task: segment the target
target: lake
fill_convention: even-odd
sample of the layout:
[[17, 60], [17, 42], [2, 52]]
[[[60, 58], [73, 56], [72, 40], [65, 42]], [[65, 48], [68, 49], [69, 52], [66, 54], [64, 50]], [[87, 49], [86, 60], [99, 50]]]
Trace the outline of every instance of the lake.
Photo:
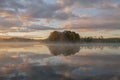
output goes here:
[[108, 44], [103, 43], [85, 44], [45, 44], [37, 42], [0, 42], [0, 80], [120, 80], [120, 44]]

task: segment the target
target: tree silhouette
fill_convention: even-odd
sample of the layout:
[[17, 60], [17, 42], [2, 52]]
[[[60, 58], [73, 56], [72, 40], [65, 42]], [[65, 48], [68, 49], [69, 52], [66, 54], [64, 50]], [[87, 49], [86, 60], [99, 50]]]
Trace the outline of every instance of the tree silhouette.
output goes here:
[[80, 40], [80, 38], [79, 34], [76, 33], [71, 31], [67, 31], [61, 32], [56, 31], [52, 32], [48, 38], [48, 40], [53, 41], [63, 41], [61, 42], [66, 41], [75, 42]]

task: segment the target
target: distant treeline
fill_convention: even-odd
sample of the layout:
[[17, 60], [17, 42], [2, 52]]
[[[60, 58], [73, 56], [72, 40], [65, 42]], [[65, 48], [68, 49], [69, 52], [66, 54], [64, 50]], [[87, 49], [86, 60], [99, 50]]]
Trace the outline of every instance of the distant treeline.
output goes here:
[[102, 43], [100, 42], [105, 43], [115, 43], [120, 42], [120, 38], [103, 38], [103, 36], [98, 37], [100, 38], [88, 37], [83, 37], [85, 38], [81, 37], [80, 36], [78, 33], [71, 31], [65, 31], [61, 32], [57, 31], [53, 31], [53, 33], [52, 31], [47, 40], [47, 41], [54, 42], [74, 42], [87, 43]]
[[98, 43], [116, 43], [120, 42], [120, 38], [100, 38], [102, 37], [99, 38], [87, 37], [83, 38], [82, 39], [81, 37], [80, 42], [91, 43], [89, 42]]
[[0, 41], [13, 42], [13, 41], [16, 42], [22, 41], [22, 42], [35, 41], [37, 41], [32, 39], [26, 38], [21, 38], [17, 37], [14, 37], [10, 38], [0, 39]]

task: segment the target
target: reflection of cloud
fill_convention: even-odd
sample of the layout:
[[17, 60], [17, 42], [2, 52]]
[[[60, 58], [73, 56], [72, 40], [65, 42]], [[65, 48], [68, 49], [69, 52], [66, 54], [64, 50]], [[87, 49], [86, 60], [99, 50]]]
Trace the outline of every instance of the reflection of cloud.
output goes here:
[[[100, 55], [102, 54], [98, 55], [94, 54], [94, 55], [80, 56], [76, 54], [77, 55], [69, 56], [55, 56], [44, 54], [38, 54], [30, 52], [21, 52], [17, 53], [9, 52], [2, 53], [2, 51], [1, 50], [0, 59], [0, 76], [1, 74], [0, 80], [2, 76], [2, 80], [10, 79], [13, 80], [15, 79], [20, 80], [20, 79], [22, 80], [26, 79], [27, 80], [38, 80], [42, 79], [47, 80], [80, 80], [84, 79], [91, 80], [93, 79], [98, 80], [102, 80], [119, 79], [120, 72], [119, 71], [120, 64], [119, 63], [120, 60], [119, 55]], [[49, 46], [50, 49], [51, 47], [60, 51], [59, 53], [55, 55], [63, 54], [61, 53], [66, 53], [68, 54], [65, 54], [63, 55], [75, 54], [71, 52], [78, 52], [80, 48], [80, 46], [76, 45], [77, 46], [68, 44], [70, 45], [61, 45], [63, 44], [57, 45], [54, 44]], [[98, 45], [90, 45], [89, 43], [89, 46], [81, 45], [81, 49], [82, 48], [89, 48], [91, 51], [94, 50], [90, 47], [97, 48], [95, 47], [99, 48]], [[22, 45], [18, 47], [31, 46], [32, 46], [32, 48], [43, 47], [41, 45], [37, 44], [33, 45], [29, 45], [21, 44]], [[31, 48], [28, 48], [29, 51]], [[70, 51], [70, 53], [68, 53], [67, 53], [68, 50], [68, 52]], [[42, 53], [41, 51], [38, 53]], [[72, 48], [73, 50], [73, 51], [71, 50]], [[61, 48], [63, 49], [59, 49], [60, 48]], [[115, 46], [114, 44], [113, 46]], [[16, 47], [15, 45], [14, 47]], [[118, 45], [117, 47], [119, 47]], [[61, 51], [59, 50], [63, 50]], [[94, 53], [94, 51], [92, 52]], [[116, 74], [117, 72], [117, 76]], [[13, 45], [12, 46], [13, 48]], [[71, 48], [68, 48], [69, 47]]]
[[[17, 43], [17, 45], [12, 43], [8, 44], [9, 43], [1, 43], [0, 46], [1, 49], [0, 54], [0, 80], [7, 80], [6, 79], [6, 78], [10, 80], [42, 80], [40, 79], [49, 80], [80, 80], [84, 79], [91, 80], [93, 79], [98, 80], [104, 80], [117, 79], [119, 80], [120, 72], [120, 63], [119, 65], [120, 59], [120, 54], [116, 55], [115, 52], [118, 51], [119, 54], [118, 48], [119, 50], [120, 45], [116, 44], [110, 45], [112, 44], [103, 44], [105, 45], [98, 44], [94, 44], [84, 45], [80, 44], [74, 45], [68, 44], [70, 45], [64, 44], [65, 45], [59, 44], [60, 45], [55, 44], [51, 45], [52, 44], [48, 45], [51, 49], [56, 51], [55, 55], [59, 55], [60, 56], [54, 56], [47, 54], [43, 54], [43, 52], [47, 50], [46, 47], [44, 51], [39, 50], [41, 49], [44, 50], [43, 46], [37, 43], [35, 44], [31, 43], [27, 43], [21, 44], [23, 43]], [[112, 51], [111, 52], [115, 54], [112, 55], [103, 55], [99, 50], [100, 55], [98, 55], [93, 51], [95, 50], [98, 52], [96, 48], [102, 48], [100, 47], [105, 47], [105, 51], [106, 51], [106, 47], [110, 47]], [[81, 52], [77, 54], [79, 54], [81, 54], [83, 50], [84, 47], [86, 52], [88, 48], [94, 55], [81, 56], [81, 55], [65, 56], [61, 56], [59, 54], [67, 55], [71, 54], [70, 55], [74, 54], [79, 51], [80, 48], [81, 50]], [[24, 48], [25, 51], [24, 52], [18, 49], [19, 48]], [[14, 48], [14, 51], [13, 49], [11, 53], [10, 50], [12, 48]], [[114, 52], [113, 48], [117, 48]], [[59, 52], [60, 50], [60, 53], [57, 53]], [[87, 54], [89, 52], [88, 50]], [[17, 52], [16, 50], [17, 48]]]

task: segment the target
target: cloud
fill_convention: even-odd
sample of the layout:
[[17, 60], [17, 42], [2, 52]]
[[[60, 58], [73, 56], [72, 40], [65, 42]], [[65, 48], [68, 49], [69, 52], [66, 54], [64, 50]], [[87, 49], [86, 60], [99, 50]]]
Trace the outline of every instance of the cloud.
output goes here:
[[48, 26], [40, 25], [31, 25], [27, 27], [28, 29], [37, 30], [57, 30], [57, 28], [53, 28]]
[[[17, 27], [18, 26], [18, 27], [22, 25], [22, 22], [18, 20], [12, 20], [11, 22], [10, 20], [5, 20], [4, 21], [2, 20], [2, 21], [0, 21], [0, 25], [3, 28], [4, 27], [4, 28], [14, 27], [15, 26]], [[4, 26], [5, 26], [5, 27]]]
[[[29, 17], [36, 18], [41, 18], [45, 19], [43, 18], [50, 19], [65, 20], [66, 20], [72, 17], [75, 17], [74, 13], [73, 15], [72, 12], [67, 13], [69, 12], [67, 12], [68, 8], [67, 6], [63, 6], [60, 4], [59, 3], [51, 4], [45, 3], [44, 1], [40, 3], [39, 2], [37, 3], [32, 3], [32, 6], [29, 6], [29, 8], [27, 10], [29, 14], [30, 12]], [[70, 8], [69, 9], [70, 11]]]
[[20, 27], [22, 24], [22, 22], [18, 20], [6, 20], [2, 18], [0, 18], [0, 29], [8, 29], [12, 27]]
[[101, 9], [105, 8], [107, 9], [110, 8], [118, 8], [119, 7], [119, 3], [115, 2], [117, 1], [111, 0], [57, 0], [58, 2], [64, 5], [70, 6], [74, 6], [73, 5], [80, 8], [103, 8]]
[[[120, 29], [120, 22], [119, 24], [120, 18], [120, 2], [116, 0], [46, 0], [48, 1], [44, 0], [0, 0], [0, 31], [16, 31], [27, 32], [38, 30], [59, 30], [68, 28], [73, 29], [93, 30], [115, 30]], [[47, 20], [46, 23], [49, 26], [44, 26], [41, 20], [43, 19]], [[61, 22], [65, 23], [60, 26], [63, 28], [59, 28], [60, 25], [58, 24]], [[49, 23], [53, 21], [51, 20], [55, 20], [57, 22], [55, 23]], [[56, 26], [56, 28], [51, 26], [51, 24]], [[32, 25], [33, 22], [35, 25]], [[37, 25], [38, 23], [40, 25]], [[36, 22], [37, 24], [35, 24]]]
[[79, 29], [84, 31], [97, 30], [120, 30], [120, 24], [119, 20], [120, 22], [120, 17], [118, 16], [113, 16], [115, 15], [112, 16], [108, 15], [110, 16], [103, 17], [97, 18], [99, 17], [89, 17], [89, 16], [85, 18], [80, 18], [73, 21], [71, 21], [65, 22], [62, 26], [61, 24], [62, 28], [67, 29]]
[[72, 17], [73, 17], [77, 16], [73, 14], [70, 10], [72, 8], [65, 6], [67, 5], [62, 6], [61, 4], [56, 2], [57, 3], [51, 4], [44, 1], [46, 0], [35, 0], [37, 1], [31, 0], [18, 0], [20, 1], [16, 0], [0, 0], [0, 13], [4, 13], [3, 12], [7, 14], [4, 14], [4, 15], [8, 14], [6, 15], [12, 15], [22, 18], [26, 16], [26, 18], [23, 18], [29, 21], [36, 19], [51, 19], [64, 20], [68, 19]]

